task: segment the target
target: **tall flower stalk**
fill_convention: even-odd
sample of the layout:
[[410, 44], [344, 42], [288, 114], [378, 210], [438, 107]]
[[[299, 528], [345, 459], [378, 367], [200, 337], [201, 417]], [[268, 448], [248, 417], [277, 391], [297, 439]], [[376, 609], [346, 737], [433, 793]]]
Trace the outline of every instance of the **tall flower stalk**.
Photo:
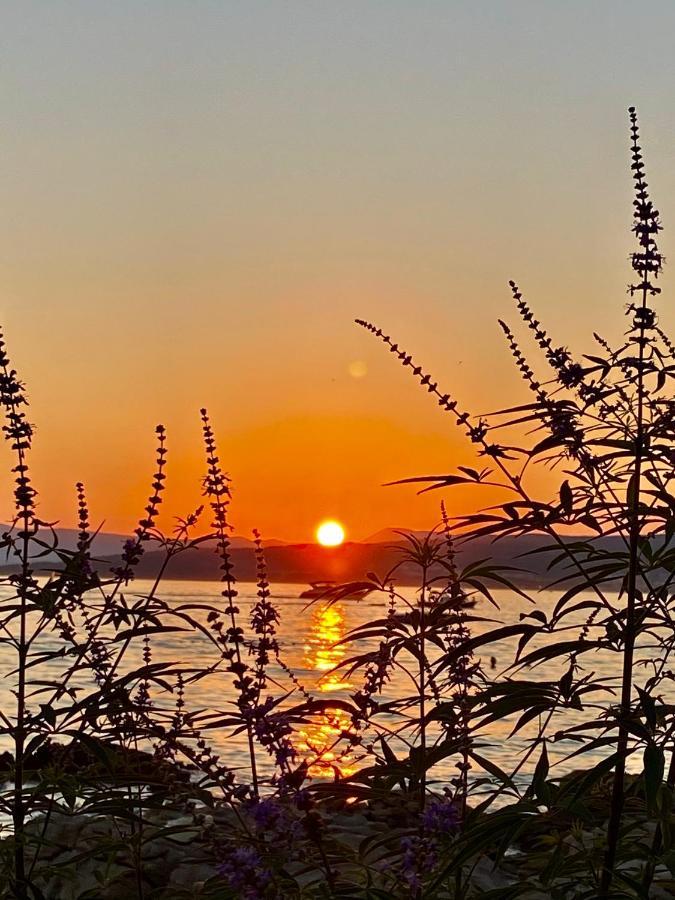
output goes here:
[[[675, 532], [675, 506], [672, 495], [675, 431], [675, 404], [666, 388], [673, 375], [672, 344], [659, 326], [650, 302], [661, 291], [656, 282], [663, 264], [656, 240], [661, 225], [648, 193], [635, 110], [630, 108], [632, 170], [635, 188], [633, 231], [639, 243], [630, 260], [637, 277], [630, 287], [629, 326], [624, 343], [614, 350], [604, 338], [594, 334], [603, 355], [588, 355], [577, 361], [566, 347], [555, 345], [513, 281], [509, 283], [517, 309], [554, 375], [547, 381], [537, 374], [507, 322], [499, 321], [518, 371], [534, 399], [486, 417], [473, 418], [389, 335], [362, 319], [357, 322], [378, 337], [453, 418], [491, 468], [481, 470], [463, 465], [453, 474], [404, 479], [427, 484], [426, 490], [462, 484], [489, 485], [507, 493], [507, 499], [480, 513], [463, 516], [459, 523], [462, 541], [543, 535], [551, 540], [536, 551], [548, 553], [551, 586], [563, 592], [550, 620], [541, 610], [525, 615], [521, 621], [464, 641], [466, 652], [505, 638], [519, 638], [513, 667], [520, 672], [547, 661], [566, 662], [559, 685], [531, 681], [495, 683], [472, 701], [473, 716], [481, 715], [483, 724], [521, 710], [516, 732], [537, 716], [541, 724], [524, 760], [539, 746], [540, 756], [528, 795], [550, 802], [555, 795], [548, 786], [547, 728], [569, 709], [594, 709], [590, 699], [610, 689], [584, 667], [585, 654], [599, 648], [620, 658], [619, 703], [582, 727], [560, 728], [554, 738], [585, 739], [577, 753], [612, 750], [588, 775], [591, 784], [612, 768], [612, 789], [607, 825], [607, 847], [590, 891], [607, 898], [619, 866], [628, 756], [642, 750], [646, 809], [653, 812], [664, 773], [664, 745], [672, 745], [673, 722], [654, 713], [657, 691], [668, 675], [668, 662], [673, 649], [672, 536]], [[565, 474], [553, 496], [540, 497], [529, 487], [529, 470], [537, 461]], [[569, 629], [569, 617], [586, 611], [576, 640], [550, 638]], [[638, 636], [645, 633], [654, 641], [656, 661], [639, 655]], [[654, 674], [640, 685], [635, 672], [648, 662]], [[656, 855], [644, 870], [647, 888], [654, 871]], [[543, 637], [547, 645], [528, 652], [529, 643]], [[501, 436], [509, 430], [517, 436], [507, 443]], [[657, 831], [653, 854], [657, 854], [661, 840]], [[522, 439], [526, 425], [534, 437]], [[587, 536], [569, 537], [574, 528]]]
[[14, 828], [14, 890], [19, 900], [23, 900], [27, 895], [25, 856], [24, 753], [26, 734], [26, 668], [30, 643], [27, 633], [27, 619], [31, 593], [35, 586], [29, 555], [30, 542], [37, 529], [35, 514], [35, 491], [31, 483], [27, 459], [33, 432], [23, 409], [27, 404], [27, 398], [7, 355], [4, 339], [0, 334], [0, 401], [5, 411], [6, 421], [3, 431], [15, 455], [15, 465], [13, 469], [15, 476], [15, 524], [18, 530], [12, 540], [14, 551], [20, 562], [20, 571], [15, 580], [19, 604], [18, 617], [19, 621], [18, 636], [13, 640], [17, 654], [18, 681], [16, 692], [16, 719], [14, 727], [14, 799], [12, 813]]
[[635, 419], [633, 471], [628, 483], [626, 501], [628, 511], [629, 549], [628, 570], [626, 576], [626, 596], [623, 661], [618, 740], [607, 841], [607, 849], [600, 886], [601, 897], [606, 897], [610, 889], [614, 872], [624, 799], [624, 784], [632, 708], [634, 652], [637, 633], [636, 612], [638, 593], [639, 549], [642, 533], [641, 495], [646, 434], [645, 423], [645, 376], [649, 351], [652, 344], [651, 334], [657, 319], [649, 303], [650, 298], [661, 293], [655, 282], [662, 269], [662, 258], [655, 241], [660, 228], [657, 211], [650, 200], [646, 181], [635, 108], [629, 108], [631, 127], [632, 169], [635, 189], [633, 230], [638, 240], [638, 249], [631, 254], [631, 265], [640, 280], [629, 287], [630, 295], [639, 297], [638, 305], [630, 305], [629, 312], [633, 317], [629, 340], [638, 354], [629, 364], [635, 371], [636, 408]]
[[223, 611], [230, 623], [226, 633], [227, 640], [222, 652], [229, 664], [228, 669], [233, 675], [233, 684], [238, 693], [238, 707], [246, 730], [250, 764], [253, 796], [259, 798], [259, 781], [255, 747], [255, 739], [252, 702], [255, 696], [255, 682], [254, 675], [243, 658], [244, 633], [236, 618], [240, 611], [236, 603], [237, 592], [229, 549], [230, 545], [229, 533], [228, 508], [231, 496], [228, 481], [220, 464], [214, 435], [206, 409], [201, 409], [202, 426], [207, 465], [207, 474], [204, 481], [204, 492], [209, 501], [213, 515], [212, 529], [216, 539], [216, 551], [220, 558], [221, 580], [224, 586], [222, 593], [226, 605]]

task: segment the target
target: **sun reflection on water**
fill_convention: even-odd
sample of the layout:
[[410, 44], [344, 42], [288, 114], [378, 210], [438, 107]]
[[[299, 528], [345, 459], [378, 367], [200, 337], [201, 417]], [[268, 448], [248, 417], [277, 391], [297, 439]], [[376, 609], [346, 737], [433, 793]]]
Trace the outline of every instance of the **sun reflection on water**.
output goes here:
[[[303, 666], [315, 673], [314, 690], [323, 694], [350, 692], [353, 686], [340, 670], [334, 671], [336, 666], [344, 659], [346, 652], [345, 646], [339, 643], [346, 633], [345, 611], [341, 604], [315, 606], [312, 611], [307, 638], [303, 646]], [[342, 710], [337, 709], [323, 714], [315, 721], [298, 730], [296, 737], [296, 748], [299, 754], [312, 761], [308, 773], [314, 777], [330, 777], [336, 774], [343, 776], [351, 775], [354, 770], [350, 754], [345, 751], [345, 743], [335, 746], [340, 736], [353, 731], [350, 715]]]

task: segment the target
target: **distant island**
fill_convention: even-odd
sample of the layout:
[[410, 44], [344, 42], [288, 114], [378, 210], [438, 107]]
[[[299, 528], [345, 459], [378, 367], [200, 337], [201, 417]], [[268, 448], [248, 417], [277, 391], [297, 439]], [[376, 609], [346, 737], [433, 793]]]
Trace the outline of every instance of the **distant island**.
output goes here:
[[[322, 547], [315, 543], [288, 543], [275, 539], [265, 543], [265, 556], [271, 583], [304, 584], [323, 580], [337, 582], [363, 580], [371, 571], [383, 578], [401, 559], [401, 551], [405, 543], [399, 532], [404, 529], [383, 529], [361, 542], [346, 542], [336, 547]], [[509, 566], [509, 579], [518, 586], [541, 587], [563, 574], [559, 569], [549, 571], [550, 553], [530, 553], [551, 544], [546, 536], [529, 536], [507, 537], [495, 542], [489, 538], [479, 538], [466, 543], [459, 538], [456, 542], [457, 565], [462, 568], [488, 558], [492, 567]], [[178, 555], [170, 562], [166, 575], [170, 579], [216, 581], [220, 578], [220, 560], [207, 541], [199, 547]], [[241, 536], [232, 536], [230, 552], [237, 581], [248, 582], [256, 581], [256, 565], [253, 542]], [[128, 535], [100, 533], [92, 546], [93, 564], [102, 573], [120, 564], [119, 550]], [[149, 543], [135, 570], [137, 578], [155, 578], [164, 559], [163, 551], [150, 549], [153, 545]], [[419, 573], [414, 565], [404, 564], [397, 569], [395, 580], [397, 584], [410, 585], [419, 583]], [[60, 548], [74, 550], [78, 533], [71, 529], [56, 529]], [[35, 560], [35, 572], [51, 570], [59, 559], [53, 553]], [[623, 547], [620, 538], [608, 537], [601, 540], [608, 552], [620, 552]], [[0, 570], [6, 573], [16, 569], [8, 559]], [[584, 537], [571, 535], [566, 539], [571, 543], [581, 541]], [[428, 532], [417, 531], [413, 533], [420, 537]]]

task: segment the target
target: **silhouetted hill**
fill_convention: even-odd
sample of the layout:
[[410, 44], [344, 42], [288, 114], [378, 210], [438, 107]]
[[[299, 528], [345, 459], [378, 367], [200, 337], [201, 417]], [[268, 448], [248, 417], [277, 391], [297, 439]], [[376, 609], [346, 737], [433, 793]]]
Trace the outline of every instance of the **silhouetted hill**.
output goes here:
[[[325, 548], [313, 543], [299, 544], [286, 544], [280, 541], [266, 542], [265, 553], [270, 579], [273, 583], [307, 583], [326, 580], [339, 582], [364, 579], [369, 571], [383, 577], [398, 565], [395, 578], [399, 584], [416, 584], [419, 574], [414, 565], [404, 562], [402, 552], [405, 542], [393, 529], [384, 529], [362, 542], [347, 542], [336, 548]], [[457, 563], [460, 568], [485, 559], [492, 565], [517, 567], [508, 574], [519, 585], [541, 586], [564, 574], [559, 566], [554, 572], [547, 570], [552, 553], [531, 553], [550, 544], [550, 539], [543, 536], [506, 537], [496, 543], [484, 538], [465, 543], [458, 541], [456, 547]], [[211, 541], [179, 555], [168, 564], [167, 577], [177, 579], [218, 580], [220, 576], [219, 561]], [[231, 553], [237, 579], [241, 581], [256, 581], [256, 565], [253, 543], [245, 537], [232, 537]], [[96, 538], [94, 546], [95, 564], [102, 573], [120, 563], [119, 549], [128, 536], [103, 533]], [[149, 545], [136, 570], [138, 578], [156, 577], [164, 557], [163, 552], [150, 550]], [[60, 545], [71, 550], [76, 545], [77, 533], [74, 529], [58, 529]], [[625, 549], [620, 538], [608, 537], [595, 542], [609, 551]], [[48, 570], [57, 559], [51, 554], [33, 562], [36, 570]], [[15, 569], [13, 565], [0, 566], [3, 571]], [[571, 542], [584, 539], [570, 536], [566, 540]], [[427, 532], [412, 532], [422, 537]], [[516, 571], [519, 566], [528, 571]]]
[[[124, 542], [130, 535], [105, 532], [100, 532], [95, 539], [95, 552], [98, 557], [109, 557], [119, 553]], [[65, 528], [54, 528], [54, 532], [58, 540], [58, 548], [72, 551], [76, 548], [79, 533], [77, 529]], [[40, 563], [58, 561], [57, 555], [48, 553], [40, 559]], [[46, 530], [40, 536], [46, 542], [51, 541]], [[8, 530], [10, 526], [5, 524], [0, 526], [4, 530]]]
[[[305, 583], [324, 580], [339, 582], [364, 579], [369, 571], [385, 577], [397, 564], [396, 581], [401, 584], [417, 584], [419, 573], [415, 566], [404, 561], [402, 553], [403, 540], [391, 530], [380, 533], [390, 538], [383, 542], [348, 542], [336, 548], [326, 548], [313, 544], [274, 544], [264, 548], [270, 579], [273, 583]], [[518, 538], [506, 538], [495, 543], [486, 538], [456, 545], [457, 563], [460, 568], [485, 559], [495, 566], [521, 567], [528, 571], [511, 571], [508, 576], [519, 585], [539, 586], [549, 583], [562, 574], [560, 567], [553, 572], [548, 570], [551, 553], [531, 553], [550, 544], [550, 539], [542, 536], [527, 536]], [[219, 561], [212, 545], [205, 544], [179, 555], [170, 562], [166, 576], [175, 579], [218, 580], [220, 576]], [[231, 554], [237, 579], [241, 581], [256, 581], [256, 565], [253, 545], [246, 538], [233, 540]], [[164, 553], [147, 549], [136, 570], [138, 578], [153, 578], [158, 573]], [[103, 573], [119, 563], [119, 555], [102, 558], [99, 550], [96, 564]], [[609, 537], [597, 542], [608, 550], [620, 550], [623, 546], [619, 538]], [[36, 560], [36, 569], [50, 567], [51, 560]], [[580, 538], [568, 537], [570, 542]]]
[[[348, 542], [336, 548], [326, 548], [313, 544], [302, 544], [265, 547], [265, 555], [270, 581], [282, 583], [307, 583], [320, 580], [343, 581], [361, 579], [371, 570], [384, 575], [401, 557], [397, 550], [384, 545], [366, 544]], [[219, 559], [213, 551], [201, 549], [184, 554], [172, 560], [167, 573], [168, 578], [181, 578], [210, 580], [220, 578]], [[252, 548], [232, 547], [231, 554], [237, 579], [241, 581], [254, 581], [256, 577], [256, 561]], [[142, 557], [137, 570], [138, 577], [154, 577], [161, 562], [161, 553], [149, 552]]]
[[[129, 539], [130, 534], [102, 532], [97, 534], [93, 542], [92, 555], [99, 559], [109, 560], [118, 556], [125, 541]], [[79, 533], [77, 529], [56, 527], [54, 532], [58, 541], [58, 548], [71, 551], [76, 549]], [[229, 539], [233, 548], [249, 548], [252, 552], [254, 545], [252, 540], [242, 536], [235, 535]], [[40, 557], [39, 565], [58, 562], [58, 556], [54, 553], [46, 553]], [[286, 542], [276, 539], [270, 539], [265, 542], [267, 546], [286, 546]], [[201, 546], [205, 549], [215, 546], [215, 542], [206, 542]], [[44, 531], [42, 538], [45, 542], [49, 542], [48, 532]], [[10, 526], [0, 524], [0, 528], [7, 531]], [[0, 556], [0, 570], [4, 560]]]
[[379, 543], [383, 544], [388, 543], [401, 543], [401, 534], [398, 532], [405, 532], [419, 537], [423, 537], [428, 534], [428, 531], [422, 530], [414, 530], [402, 528], [384, 528], [365, 538], [361, 543]]

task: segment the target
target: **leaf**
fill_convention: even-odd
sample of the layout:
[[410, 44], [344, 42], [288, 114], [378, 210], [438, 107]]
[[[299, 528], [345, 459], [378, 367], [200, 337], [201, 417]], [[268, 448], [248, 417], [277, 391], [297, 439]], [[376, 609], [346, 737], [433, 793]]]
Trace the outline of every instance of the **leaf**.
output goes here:
[[543, 803], [548, 805], [550, 801], [550, 790], [546, 782], [549, 770], [549, 763], [547, 751], [546, 740], [542, 740], [542, 751], [534, 772], [532, 784], [532, 791], [537, 798]]
[[446, 475], [442, 476], [419, 476], [402, 479], [387, 483], [383, 486], [394, 486], [407, 484], [424, 483], [430, 485], [422, 490], [418, 493], [424, 493], [433, 490], [447, 487], [459, 484], [465, 484], [469, 482], [473, 482], [475, 479], [454, 475]]
[[578, 519], [579, 523], [583, 524], [597, 532], [597, 533], [602, 534], [602, 528], [598, 522], [593, 516], [589, 514], [585, 514]]
[[571, 665], [568, 670], [561, 678], [559, 682], [559, 689], [562, 697], [567, 700], [570, 696], [571, 687], [572, 687], [574, 671]]
[[555, 644], [543, 646], [533, 651], [520, 661], [523, 666], [530, 665], [534, 662], [549, 660], [562, 655], [573, 653], [577, 654], [608, 646], [598, 641], [575, 640], [569, 641], [559, 642]]
[[49, 726], [53, 728], [56, 724], [56, 711], [52, 706], [44, 704], [40, 704], [41, 717]]
[[501, 627], [474, 637], [462, 643], [456, 648], [445, 656], [444, 663], [447, 665], [455, 659], [465, 655], [473, 651], [479, 647], [519, 635], [531, 634], [537, 630], [535, 626], [522, 623]]
[[633, 510], [635, 507], [639, 499], [639, 481], [633, 473], [629, 481], [626, 496], [626, 503], [629, 510]]
[[509, 775], [505, 772], [496, 764], [472, 750], [469, 750], [470, 757], [482, 768], [503, 784], [512, 789], [515, 793], [519, 793], [516, 786]]
[[654, 698], [648, 693], [639, 687], [636, 688], [640, 699], [640, 704], [645, 715], [645, 718], [652, 732], [656, 727], [657, 718], [656, 717], [656, 703]]
[[656, 807], [656, 801], [658, 790], [663, 780], [665, 764], [665, 756], [662, 748], [651, 741], [646, 746], [643, 759], [644, 769], [645, 795], [649, 812], [652, 813]]
[[520, 718], [512, 730], [510, 736], [514, 735], [519, 731], [527, 724], [534, 719], [542, 715], [547, 711], [547, 707], [536, 706], [527, 710]]
[[541, 441], [533, 448], [529, 451], [529, 455], [532, 457], [547, 450], [564, 445], [564, 441], [559, 437], [551, 435]]
[[462, 466], [458, 466], [458, 469], [466, 474], [470, 478], [475, 481], [479, 481], [489, 470], [483, 470], [482, 474], [473, 469], [468, 467]]
[[397, 766], [399, 762], [396, 756], [387, 743], [384, 736], [380, 735], [380, 742], [385, 760], [389, 765]]
[[569, 802], [572, 803], [589, 792], [592, 786], [606, 774], [612, 770], [619, 757], [619, 753], [614, 753], [597, 763], [589, 772], [584, 773], [578, 780], [575, 780], [570, 783], [570, 790], [560, 794], [558, 798], [569, 798]]
[[119, 641], [130, 639], [134, 637], [167, 633], [184, 632], [190, 630], [179, 626], [165, 626], [161, 625], [153, 626], [141, 626], [136, 627], [119, 632], [112, 640]]
[[561, 505], [566, 515], [571, 515], [573, 510], [573, 493], [568, 481], [566, 479], [561, 485], [559, 493]]
[[[430, 886], [430, 891], [441, 884], [448, 876], [454, 874], [460, 866], [477, 855], [485, 853], [487, 848], [491, 848], [496, 840], [510, 841], [520, 829], [524, 823], [530, 821], [532, 817], [529, 811], [515, 807], [497, 811], [492, 815], [481, 818], [477, 824], [464, 833], [457, 845], [457, 852], [443, 865]], [[528, 884], [527, 889], [532, 890]]]

